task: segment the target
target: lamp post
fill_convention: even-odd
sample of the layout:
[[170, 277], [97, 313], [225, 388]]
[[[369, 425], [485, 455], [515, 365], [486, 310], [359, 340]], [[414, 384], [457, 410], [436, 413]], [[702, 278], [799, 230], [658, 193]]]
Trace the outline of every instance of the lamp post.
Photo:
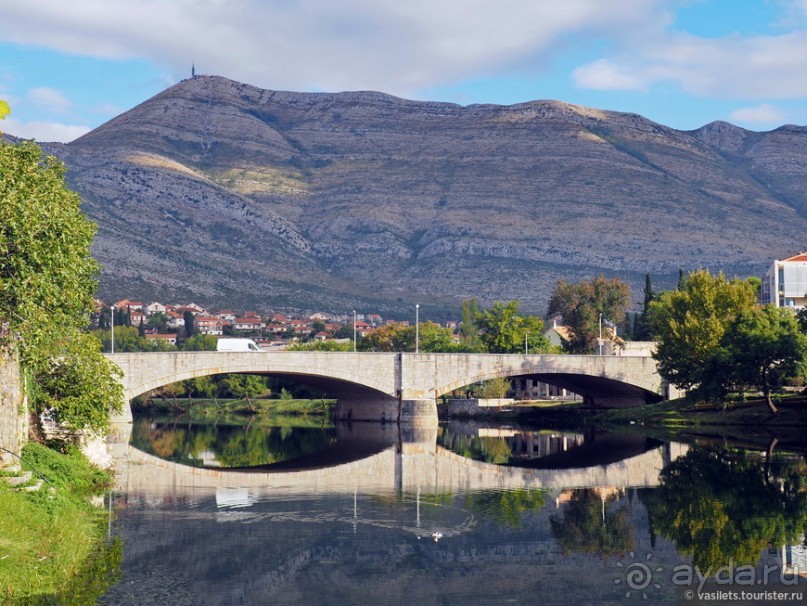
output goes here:
[[415, 353], [419, 353], [419, 304], [416, 304], [416, 341], [415, 345], [416, 345]]
[[113, 304], [111, 307], [111, 353], [115, 354], [114, 353], [114, 321], [115, 307]]
[[603, 354], [603, 350], [602, 327], [602, 313], [600, 313], [599, 316], [599, 335], [598, 339], [599, 349], [599, 355], [602, 356]]
[[354, 347], [353, 351], [356, 352], [357, 350], [357, 335], [356, 316], [356, 312], [357, 311], [353, 310], [353, 343]]
[[525, 355], [529, 354], [528, 353], [528, 331], [525, 331], [525, 338], [524, 342], [525, 350]]

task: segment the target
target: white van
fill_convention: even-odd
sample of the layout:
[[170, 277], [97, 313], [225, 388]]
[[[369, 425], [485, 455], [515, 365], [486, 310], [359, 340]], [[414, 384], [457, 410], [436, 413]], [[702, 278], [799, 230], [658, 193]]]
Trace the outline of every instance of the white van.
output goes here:
[[242, 338], [220, 338], [217, 342], [217, 352], [258, 352], [262, 351], [260, 347], [252, 339]]

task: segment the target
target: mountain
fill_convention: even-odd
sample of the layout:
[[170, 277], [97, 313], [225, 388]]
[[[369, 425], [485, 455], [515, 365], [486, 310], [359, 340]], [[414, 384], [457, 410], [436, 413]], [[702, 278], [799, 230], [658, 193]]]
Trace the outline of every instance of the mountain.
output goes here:
[[757, 134], [720, 121], [686, 133], [634, 115], [586, 108], [555, 101], [537, 101], [508, 106], [414, 102], [375, 92], [300, 93], [265, 90], [214, 76], [199, 76], [177, 84], [73, 142], [45, 146], [67, 164], [69, 184], [81, 194], [86, 212], [100, 225], [94, 251], [104, 265], [100, 295], [112, 299], [125, 295], [163, 299], [190, 298], [213, 305], [407, 311], [418, 301], [427, 313], [457, 307], [460, 300], [477, 295], [484, 303], [519, 298], [525, 309], [541, 312], [558, 278], [574, 281], [603, 274], [630, 281], [639, 300], [645, 272], [651, 272], [657, 285], [673, 285], [679, 269], [709, 268], [739, 275], [761, 274], [771, 261], [807, 249], [807, 127], [792, 126]]

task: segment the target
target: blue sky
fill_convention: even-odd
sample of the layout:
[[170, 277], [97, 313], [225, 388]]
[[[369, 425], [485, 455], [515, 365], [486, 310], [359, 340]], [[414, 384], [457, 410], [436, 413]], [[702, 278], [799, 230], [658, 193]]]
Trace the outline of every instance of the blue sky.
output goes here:
[[637, 113], [676, 129], [692, 129], [722, 119], [752, 130], [769, 130], [784, 124], [807, 125], [807, 0], [405, 0], [123, 0], [0, 0], [0, 98], [9, 101], [13, 113], [0, 127], [5, 132], [42, 141], [70, 141], [188, 76], [193, 62], [198, 73], [215, 74], [268, 89], [306, 91], [377, 90], [412, 99], [473, 103], [511, 104], [539, 99], [553, 99], [596, 108]]

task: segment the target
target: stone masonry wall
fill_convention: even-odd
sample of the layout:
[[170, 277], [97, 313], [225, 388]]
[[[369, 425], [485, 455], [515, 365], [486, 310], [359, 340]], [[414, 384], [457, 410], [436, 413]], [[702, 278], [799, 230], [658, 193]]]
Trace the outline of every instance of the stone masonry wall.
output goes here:
[[[18, 358], [14, 350], [2, 349], [0, 353], [0, 447], [18, 454], [27, 440], [28, 429], [27, 414], [27, 402], [25, 396]], [[0, 462], [9, 460], [10, 455], [0, 450]]]

